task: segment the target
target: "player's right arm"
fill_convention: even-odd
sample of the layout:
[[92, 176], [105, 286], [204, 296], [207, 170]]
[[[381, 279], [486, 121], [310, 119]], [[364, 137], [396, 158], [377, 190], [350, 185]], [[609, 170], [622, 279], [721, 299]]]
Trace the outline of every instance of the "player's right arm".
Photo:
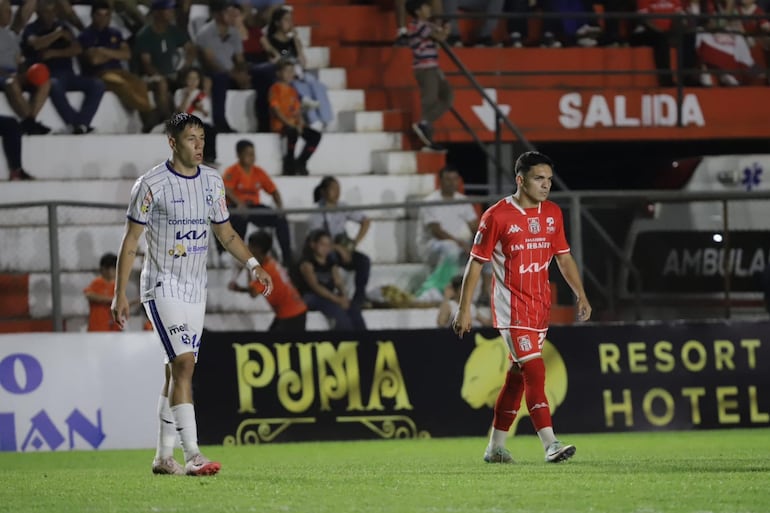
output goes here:
[[454, 332], [461, 338], [466, 333], [470, 331], [473, 318], [471, 310], [473, 294], [478, 284], [484, 262], [472, 256], [469, 259], [464, 272], [459, 302], [459, 306], [452, 325]]
[[117, 266], [115, 292], [112, 302], [111, 308], [113, 319], [120, 328], [124, 329], [129, 313], [129, 302], [126, 295], [126, 289], [134, 262], [138, 250], [140, 238], [144, 230], [144, 225], [128, 219], [118, 255]]

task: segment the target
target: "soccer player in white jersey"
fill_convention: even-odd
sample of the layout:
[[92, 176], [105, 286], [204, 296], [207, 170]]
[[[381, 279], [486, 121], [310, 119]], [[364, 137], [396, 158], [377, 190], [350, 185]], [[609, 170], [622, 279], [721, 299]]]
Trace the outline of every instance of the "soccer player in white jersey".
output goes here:
[[[249, 269], [253, 278], [265, 286], [264, 296], [272, 290], [271, 278], [262, 268], [230, 224], [223, 181], [217, 171], [201, 165], [204, 145], [204, 129], [200, 118], [180, 112], [166, 122], [166, 132], [172, 153], [171, 159], [155, 167], [140, 177], [133, 186], [128, 208], [126, 227], [118, 257], [115, 293], [112, 304], [112, 314], [117, 324], [124, 328], [129, 310], [126, 289], [142, 232], [146, 234], [147, 252], [141, 275], [141, 300], [165, 351], [165, 379], [158, 407], [160, 425], [156, 455], [152, 465], [153, 474], [214, 475], [221, 469], [220, 463], [208, 460], [200, 452], [197, 442], [197, 429], [192, 401], [192, 377], [201, 342], [206, 296], [206, 260], [212, 232], [229, 252]], [[184, 468], [172, 457], [178, 431], [185, 458]]]
[[458, 309], [452, 327], [460, 337], [471, 329], [471, 301], [484, 263], [492, 261], [493, 281], [491, 303], [494, 324], [509, 347], [511, 366], [495, 404], [492, 434], [483, 459], [489, 463], [513, 463], [512, 455], [504, 448], [507, 434], [517, 414], [524, 392], [531, 420], [544, 448], [546, 462], [562, 461], [574, 456], [575, 446], [563, 444], [555, 438], [549, 404], [545, 392], [545, 368], [541, 353], [548, 326], [551, 298], [548, 268], [553, 256], [563, 276], [577, 298], [577, 319], [582, 322], [590, 318], [591, 311], [576, 264], [566, 240], [561, 209], [547, 198], [551, 188], [554, 167], [550, 158], [538, 152], [526, 152], [519, 157], [515, 165], [517, 191], [489, 208], [482, 217], [465, 271]]

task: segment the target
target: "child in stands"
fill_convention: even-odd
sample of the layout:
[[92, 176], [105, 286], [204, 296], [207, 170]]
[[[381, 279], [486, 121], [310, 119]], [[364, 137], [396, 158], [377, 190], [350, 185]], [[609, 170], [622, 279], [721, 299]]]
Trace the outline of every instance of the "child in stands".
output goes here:
[[[283, 161], [283, 175], [307, 175], [307, 162], [315, 151], [321, 138], [321, 133], [306, 126], [302, 114], [300, 98], [298, 93], [291, 84], [294, 77], [294, 64], [291, 60], [286, 59], [279, 61], [277, 69], [277, 82], [270, 87], [269, 95], [272, 131], [281, 134], [286, 150]], [[299, 156], [295, 158], [295, 149], [300, 135], [305, 141], [305, 145]]]
[[409, 43], [413, 53], [413, 68], [415, 77], [420, 89], [421, 113], [421, 121], [412, 125], [413, 130], [423, 143], [429, 148], [437, 150], [443, 149], [433, 142], [433, 123], [452, 107], [453, 92], [443, 72], [438, 66], [438, 51], [436, 41], [445, 41], [449, 33], [448, 26], [440, 26], [430, 21], [432, 13], [430, 0], [407, 0], [407, 10], [414, 19], [409, 25]]
[[88, 331], [96, 332], [113, 331], [120, 331], [120, 327], [113, 321], [110, 306], [114, 292], [116, 272], [117, 256], [112, 253], [106, 253], [101, 257], [99, 267], [99, 274], [83, 291], [85, 296], [89, 302], [89, 318]]

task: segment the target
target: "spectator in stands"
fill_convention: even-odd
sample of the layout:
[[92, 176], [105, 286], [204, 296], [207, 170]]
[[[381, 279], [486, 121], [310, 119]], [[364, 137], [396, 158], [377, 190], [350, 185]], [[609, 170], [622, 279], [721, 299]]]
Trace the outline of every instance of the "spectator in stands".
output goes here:
[[[352, 301], [361, 308], [366, 302], [366, 292], [370, 274], [371, 262], [369, 257], [356, 249], [368, 232], [371, 222], [362, 211], [329, 211], [323, 210], [311, 215], [308, 220], [308, 227], [312, 230], [321, 229], [330, 234], [333, 243], [331, 257], [334, 262], [344, 269], [355, 273], [355, 289]], [[339, 201], [340, 193], [340, 184], [334, 177], [328, 176], [323, 178], [319, 184], [314, 190], [314, 201], [320, 209], [334, 208], [345, 205]], [[353, 238], [349, 237], [346, 226], [349, 221], [358, 225], [358, 231]]]
[[[98, 78], [75, 75], [72, 59], [82, 53], [82, 48], [70, 28], [57, 17], [55, 0], [39, 0], [37, 8], [37, 19], [26, 27], [22, 36], [22, 46], [28, 63], [42, 62], [49, 68], [51, 77], [50, 96], [54, 106], [64, 122], [74, 134], [83, 134], [93, 131], [91, 124], [105, 90], [105, 84]], [[69, 102], [66, 95], [67, 91], [83, 91], [84, 98], [79, 111], [75, 110]]]
[[448, 35], [448, 27], [438, 25], [429, 21], [431, 17], [431, 8], [428, 0], [407, 0], [407, 10], [414, 20], [409, 27], [410, 46], [413, 53], [413, 68], [415, 77], [420, 89], [421, 113], [421, 121], [412, 125], [413, 130], [424, 144], [429, 148], [440, 150], [442, 148], [433, 142], [433, 123], [452, 107], [453, 92], [444, 74], [438, 66], [438, 53], [436, 41], [445, 41]]
[[[269, 102], [272, 118], [271, 123], [272, 131], [280, 134], [285, 140], [286, 152], [283, 159], [283, 174], [288, 175], [308, 175], [307, 162], [316, 150], [321, 138], [321, 133], [306, 126], [302, 114], [300, 99], [298, 93], [291, 84], [294, 74], [294, 63], [288, 60], [281, 60], [277, 68], [278, 81], [272, 85], [269, 91]], [[295, 157], [296, 145], [300, 136], [305, 140], [305, 145], [299, 156]]]
[[[109, 0], [110, 6], [121, 19], [133, 37], [144, 25], [147, 21], [143, 12], [138, 6], [141, 5], [148, 8], [151, 4], [149, 0]], [[191, 0], [183, 0], [188, 2]]]
[[[266, 299], [274, 311], [275, 316], [268, 330], [272, 332], [289, 332], [306, 331], [306, 317], [308, 308], [283, 267], [272, 258], [271, 251], [273, 242], [270, 234], [264, 231], [259, 231], [252, 234], [248, 240], [249, 249], [257, 259], [264, 270], [271, 276], [273, 284], [273, 291]], [[240, 286], [235, 282], [231, 282], [229, 286], [230, 290], [249, 293], [253, 297], [261, 296], [264, 288], [260, 282], [252, 281], [247, 288]]]
[[[418, 256], [431, 267], [432, 273], [417, 293], [419, 297], [430, 290], [436, 290], [438, 294], [436, 299], [440, 300], [441, 292], [452, 277], [456, 275], [469, 252], [473, 235], [478, 227], [478, 214], [470, 203], [464, 204], [432, 205], [420, 208], [418, 218]], [[460, 177], [458, 170], [448, 165], [439, 172], [439, 188], [424, 198], [424, 202], [436, 202], [466, 199], [466, 196], [458, 192]]]
[[23, 169], [21, 159], [21, 140], [22, 131], [20, 125], [13, 117], [0, 115], [0, 137], [2, 140], [2, 146], [9, 171], [9, 180], [13, 181], [18, 180], [31, 180], [35, 178], [30, 175]]
[[344, 281], [339, 267], [331, 257], [332, 250], [332, 241], [329, 233], [323, 230], [314, 230], [309, 233], [305, 243], [298, 269], [297, 284], [304, 301], [310, 310], [317, 310], [334, 323], [333, 329], [337, 331], [365, 330], [366, 326], [359, 305], [349, 299], [345, 291]]
[[[276, 9], [284, 6], [284, 0], [243, 0], [243, 4], [248, 6], [256, 10], [256, 14], [260, 23], [263, 25], [267, 25]], [[292, 7], [288, 6], [286, 7], [290, 9]]]
[[[522, 48], [527, 42], [529, 38], [529, 18], [525, 17], [519, 18], [508, 18], [506, 25], [507, 31], [509, 35], [509, 45], [515, 48]], [[531, 12], [537, 3], [536, 0], [505, 0], [503, 10], [506, 13], [517, 13], [519, 14]]]
[[[445, 13], [454, 15], [459, 14], [459, 10], [485, 13], [486, 19], [484, 20], [473, 44], [480, 46], [495, 46], [497, 45], [492, 36], [500, 20], [498, 16], [502, 13], [503, 9], [504, 0], [443, 0], [443, 9]], [[447, 44], [454, 46], [462, 46], [458, 22], [458, 18], [452, 18], [450, 21], [450, 32], [446, 39]]]
[[[238, 31], [243, 42], [243, 51], [245, 60], [250, 64], [264, 64], [269, 62], [269, 57], [262, 45], [262, 40], [264, 32], [256, 10], [252, 9], [247, 5], [242, 5], [236, 12], [234, 25]], [[273, 75], [273, 79], [268, 86], [274, 81], [274, 73], [273, 66], [269, 66]]]
[[[175, 0], [153, 0], [151, 5], [150, 20], [136, 35], [134, 43], [134, 57], [139, 60], [135, 64], [139, 73], [143, 78], [154, 95], [158, 115], [163, 119], [170, 117], [172, 106], [171, 92], [178, 86], [182, 86], [177, 70], [192, 67], [195, 60], [195, 49], [186, 31], [173, 23], [175, 14]], [[182, 53], [182, 63], [178, 61]], [[204, 91], [208, 88], [204, 85]]]
[[[743, 34], [745, 27], [742, 21], [738, 19], [709, 18], [705, 25], [705, 31], [701, 31], [696, 34], [696, 49], [704, 71], [700, 77], [701, 84], [708, 87], [713, 85], [713, 79], [710, 70], [716, 70], [721, 71], [718, 76], [720, 83], [726, 86], [739, 86], [740, 82], [736, 75], [740, 72], [751, 69], [756, 65], [747, 39]], [[705, 12], [711, 15], [725, 14], [730, 15], [741, 14], [734, 0], [719, 0], [715, 2], [703, 0], [691, 0], [687, 7], [688, 12], [695, 15]]]
[[228, 89], [251, 89], [251, 78], [243, 54], [243, 43], [239, 32], [235, 25], [236, 12], [239, 8], [238, 4], [228, 0], [212, 0], [209, 7], [212, 19], [200, 28], [195, 37], [198, 51], [204, 71], [212, 81], [212, 102], [214, 125], [219, 133], [229, 133], [233, 131], [226, 119], [225, 112], [226, 98]]
[[[396, 46], [409, 46], [409, 40], [407, 26], [407, 19], [406, 0], [395, 0], [394, 4], [397, 24], [397, 31], [395, 43]], [[432, 12], [434, 17], [440, 17], [443, 12], [442, 0], [432, 0], [431, 3]]]
[[254, 144], [250, 141], [244, 139], [236, 143], [237, 162], [226, 169], [223, 176], [227, 197], [232, 206], [237, 209], [249, 209], [255, 211], [253, 215], [232, 213], [231, 218], [231, 223], [238, 234], [243, 238], [247, 230], [247, 226], [249, 222], [257, 226], [274, 228], [280, 247], [282, 260], [287, 267], [293, 262], [290, 240], [289, 226], [285, 216], [261, 203], [261, 190], [271, 196], [277, 209], [283, 209], [282, 195], [268, 174], [260, 167], [255, 164], [256, 156]]
[[[18, 34], [23, 28], [27, 14], [31, 15], [30, 2], [21, 7], [12, 23], [12, 12], [10, 0], [0, 0], [0, 90], [4, 90], [9, 104], [11, 108], [21, 121], [20, 128], [25, 134], [35, 135], [46, 134], [50, 132], [50, 128], [37, 121], [37, 117], [49, 95], [50, 87], [50, 80], [37, 86], [30, 84], [27, 78], [26, 70], [20, 69], [23, 64], [22, 54], [18, 39]], [[28, 101], [23, 94], [24, 90], [31, 93]]]
[[[580, 17], [575, 15], [582, 13], [594, 13], [594, 0], [542, 0], [550, 12], [565, 14], [561, 20], [553, 20], [556, 24], [556, 29], [564, 43], [571, 46], [575, 44], [584, 47], [592, 47], [597, 45], [597, 39], [601, 32], [595, 18], [590, 16]], [[545, 40], [546, 44], [548, 40], [546, 36]]]
[[262, 46], [268, 54], [271, 61], [276, 63], [281, 59], [291, 58], [295, 63], [295, 74], [292, 84], [299, 94], [305, 111], [305, 115], [308, 125], [315, 129], [319, 130], [332, 121], [334, 117], [326, 86], [320, 82], [317, 78], [305, 70], [307, 63], [302, 42], [296, 35], [292, 11], [286, 8], [279, 8], [274, 11], [267, 31], [267, 35], [262, 37]]
[[[437, 326], [442, 328], [451, 327], [454, 317], [458, 309], [463, 276], [457, 275], [452, 278], [452, 281], [445, 286], [443, 300], [441, 303], [437, 317]], [[492, 319], [484, 315], [477, 309], [475, 305], [471, 305], [472, 327], [492, 326]]]
[[114, 322], [110, 308], [114, 292], [115, 286], [117, 256], [112, 253], [106, 253], [101, 257], [99, 265], [99, 275], [85, 288], [83, 292], [89, 303], [89, 318], [88, 331], [94, 332], [113, 331], [121, 331], [120, 327]]
[[72, 6], [72, 3], [78, 3], [71, 0], [54, 0], [56, 10], [60, 18], [67, 23], [78, 30], [78, 32], [85, 30], [85, 26], [80, 18], [77, 14]]
[[[630, 15], [624, 19], [616, 18], [605, 18], [603, 30], [599, 38], [599, 44], [603, 46], [627, 46], [628, 42], [629, 28], [634, 17]], [[616, 15], [624, 13], [630, 14], [636, 12], [636, 4], [635, 0], [597, 0], [593, 3], [600, 5], [605, 13]]]
[[[671, 87], [675, 84], [671, 68], [670, 51], [672, 44], [681, 44], [683, 60], [678, 64], [681, 69], [694, 70], [684, 74], [684, 85], [699, 85], [695, 53], [695, 33], [685, 30], [684, 12], [681, 0], [637, 0], [637, 11], [641, 14], [671, 14], [672, 18], [642, 18], [631, 36], [631, 45], [636, 46], [651, 46], [656, 67], [659, 73], [659, 85], [665, 87]], [[680, 42], [676, 40], [677, 36], [681, 38]]]
[[185, 85], [174, 92], [174, 105], [176, 111], [194, 115], [200, 118], [203, 123], [205, 140], [203, 152], [203, 163], [212, 167], [217, 167], [216, 137], [217, 132], [213, 124], [211, 100], [203, 89], [202, 80], [202, 73], [198, 68], [192, 67], [182, 72], [182, 79]]
[[92, 23], [79, 35], [78, 39], [84, 51], [81, 57], [81, 70], [84, 75], [101, 79], [108, 90], [116, 94], [126, 108], [138, 111], [143, 122], [143, 131], [147, 132], [154, 126], [161, 121], [151, 103], [146, 83], [138, 76], [123, 68], [131, 61], [131, 50], [120, 31], [110, 26], [112, 14], [112, 8], [107, 0], [95, 0], [91, 8]]

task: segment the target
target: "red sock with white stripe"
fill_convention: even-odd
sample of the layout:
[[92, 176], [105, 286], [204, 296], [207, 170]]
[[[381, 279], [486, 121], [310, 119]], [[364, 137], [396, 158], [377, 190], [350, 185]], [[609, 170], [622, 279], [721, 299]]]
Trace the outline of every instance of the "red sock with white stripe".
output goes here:
[[499, 393], [495, 404], [494, 411], [493, 429], [490, 438], [490, 447], [503, 447], [509, 431], [517, 415], [521, 402], [524, 389], [523, 378], [521, 373], [518, 369], [514, 369], [507, 372], [505, 382]]
[[552, 419], [550, 409], [545, 392], [545, 366], [542, 358], [537, 357], [522, 364], [522, 371], [527, 404], [531, 420], [536, 431], [544, 447], [546, 447], [556, 440], [552, 427]]

